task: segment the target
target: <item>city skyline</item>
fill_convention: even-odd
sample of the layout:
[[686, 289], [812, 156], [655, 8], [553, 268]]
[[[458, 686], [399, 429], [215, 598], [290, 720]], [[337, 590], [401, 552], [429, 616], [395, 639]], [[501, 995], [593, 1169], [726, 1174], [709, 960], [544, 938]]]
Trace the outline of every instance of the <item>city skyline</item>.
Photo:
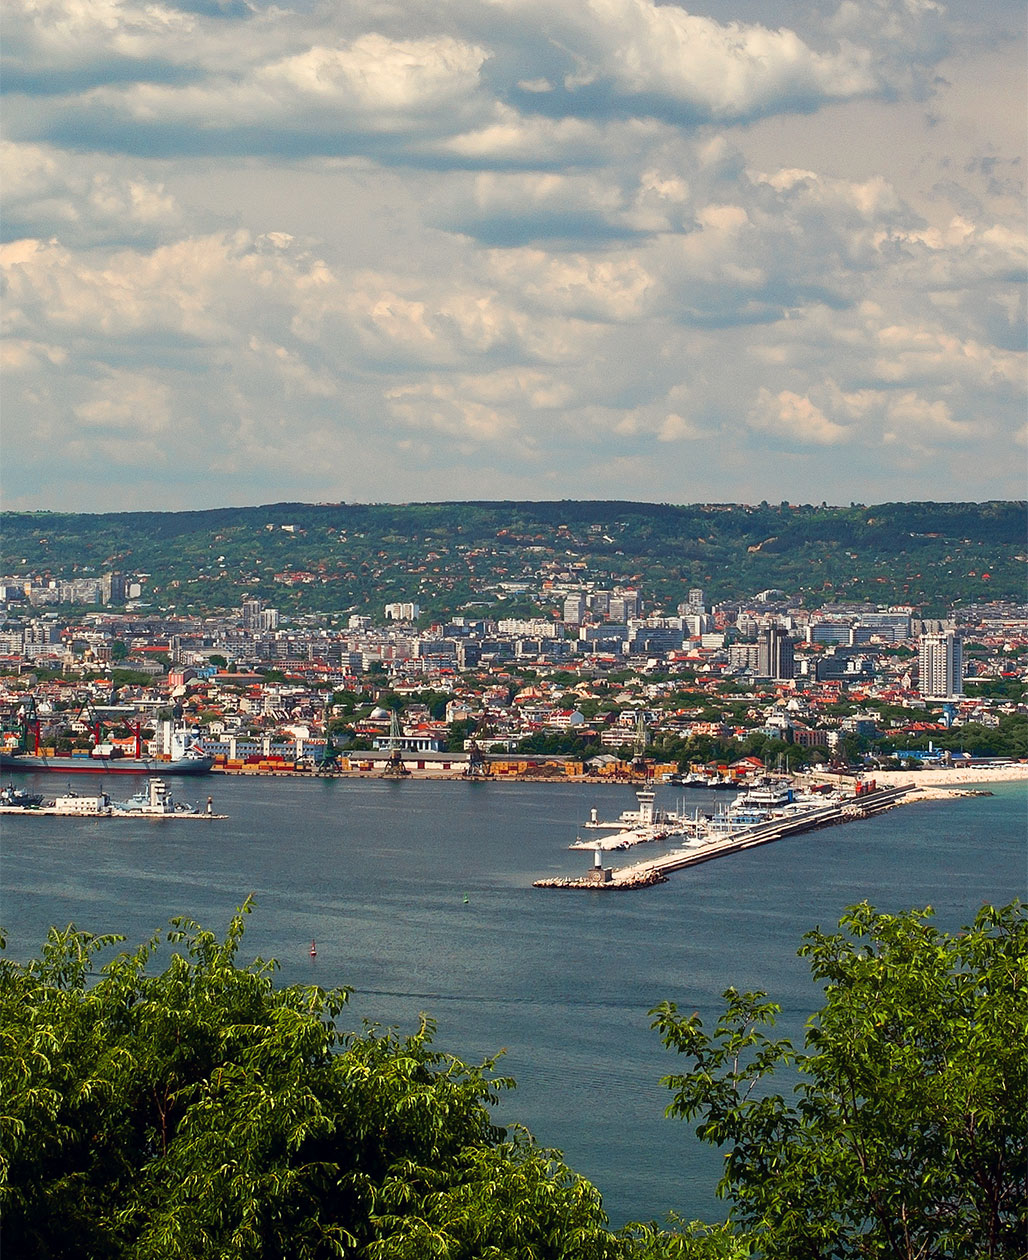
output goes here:
[[176, 509], [284, 501], [613, 498], [684, 503], [1015, 499], [1024, 496], [1024, 20], [1021, 5], [854, 0], [821, 9], [715, 0], [686, 7], [643, 0], [577, 0], [556, 10], [532, 0], [457, 0], [439, 5], [249, 5], [236, 0], [78, 7], [72, 0], [14, 1], [5, 20], [5, 86], [3, 496], [6, 509]]

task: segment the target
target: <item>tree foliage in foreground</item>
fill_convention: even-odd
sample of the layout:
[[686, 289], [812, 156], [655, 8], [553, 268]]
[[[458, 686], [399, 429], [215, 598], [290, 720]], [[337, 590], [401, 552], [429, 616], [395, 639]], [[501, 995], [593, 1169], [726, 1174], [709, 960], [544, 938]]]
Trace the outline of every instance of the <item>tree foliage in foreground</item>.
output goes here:
[[41, 959], [25, 966], [4, 962], [0, 987], [2, 1026], [2, 1200], [5, 1253], [15, 1257], [254, 1257], [298, 1260], [342, 1256], [381, 1260], [425, 1260], [429, 1257], [575, 1257], [598, 1260], [623, 1256], [627, 1245], [608, 1232], [597, 1191], [520, 1131], [509, 1134], [493, 1125], [486, 1106], [509, 1081], [494, 1076], [492, 1062], [472, 1068], [432, 1050], [430, 1022], [405, 1039], [369, 1028], [359, 1035], [339, 1034], [334, 1025], [347, 993], [308, 986], [274, 987], [271, 964], [236, 965], [244, 918], [238, 915], [224, 942], [183, 920], [169, 936], [179, 951], [159, 976], [145, 975], [160, 938], [106, 964], [93, 984], [89, 975], [96, 951], [122, 938], [52, 931]]
[[[667, 1003], [653, 1012], [665, 1043], [691, 1059], [688, 1072], [670, 1078], [673, 1114], [701, 1118], [699, 1136], [728, 1148], [722, 1190], [734, 1200], [728, 1223], [608, 1228], [598, 1192], [522, 1130], [494, 1126], [488, 1107], [510, 1082], [496, 1075], [494, 1060], [474, 1068], [432, 1049], [430, 1021], [406, 1038], [367, 1026], [360, 1035], [337, 1030], [347, 990], [273, 985], [274, 963], [237, 964], [247, 902], [222, 941], [187, 920], [174, 921], [166, 967], [152, 976], [161, 936], [98, 967], [98, 954], [123, 938], [53, 930], [38, 961], [0, 963], [0, 1197], [5, 1255], [120, 1260], [350, 1257], [359, 1260], [789, 1260], [842, 1257], [1012, 1257], [1022, 1255], [1026, 1217], [1026, 919], [1021, 906], [982, 910], [972, 929], [951, 938], [934, 931], [922, 915], [882, 916], [864, 905], [848, 912], [841, 935], [809, 934], [803, 951], [826, 990], [826, 1004], [810, 1025], [805, 1054], [764, 1035], [777, 1009], [760, 994], [726, 993], [727, 1007], [712, 1034]], [[800, 1077], [796, 1103], [770, 1092], [767, 1081], [783, 1066]]]
[[[688, 1069], [666, 1080], [675, 1096], [668, 1113], [699, 1121], [700, 1139], [727, 1148], [720, 1192], [733, 1200], [731, 1218], [758, 1254], [770, 1260], [817, 1260], [853, 1256], [931, 1260], [935, 1257], [1025, 1257], [1028, 1249], [1028, 925], [1023, 905], [982, 909], [971, 928], [950, 937], [929, 923], [930, 912], [884, 915], [865, 904], [848, 911], [839, 934], [808, 933], [801, 954], [809, 958], [813, 977], [825, 985], [825, 1006], [809, 1023], [804, 1053], [766, 1035], [779, 1009], [763, 995], [726, 991], [726, 1010], [709, 1034], [698, 1015], [683, 1016], [669, 1003], [652, 1012], [665, 1044], [687, 1057]], [[794, 1103], [769, 1089], [768, 1081], [784, 1067], [800, 1075]]]

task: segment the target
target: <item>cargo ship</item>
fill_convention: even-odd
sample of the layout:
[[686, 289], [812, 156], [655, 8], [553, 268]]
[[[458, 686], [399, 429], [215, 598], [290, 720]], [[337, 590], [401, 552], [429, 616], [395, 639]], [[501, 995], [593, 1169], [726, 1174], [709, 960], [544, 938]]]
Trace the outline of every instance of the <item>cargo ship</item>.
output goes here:
[[195, 732], [187, 728], [180, 728], [169, 732], [168, 752], [162, 755], [144, 756], [140, 747], [139, 755], [128, 755], [115, 745], [108, 743], [96, 743], [90, 751], [75, 755], [45, 755], [40, 751], [32, 752], [16, 749], [0, 751], [0, 768], [11, 771], [121, 775], [196, 775], [209, 773], [215, 759], [203, 749]]
[[0, 753], [0, 768], [9, 771], [107, 774], [166, 775], [173, 774], [195, 775], [210, 772], [214, 758], [197, 749], [191, 749], [182, 756], [170, 759], [98, 756], [89, 754], [78, 756], [57, 755], [53, 756], [34, 755], [15, 751]]

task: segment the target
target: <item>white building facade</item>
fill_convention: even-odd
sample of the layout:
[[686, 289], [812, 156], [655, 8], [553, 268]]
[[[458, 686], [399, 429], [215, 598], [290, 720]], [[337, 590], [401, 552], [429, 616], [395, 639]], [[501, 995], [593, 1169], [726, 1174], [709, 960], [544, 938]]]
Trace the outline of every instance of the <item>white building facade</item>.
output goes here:
[[952, 632], [922, 634], [919, 643], [918, 689], [923, 696], [932, 699], [948, 699], [961, 695], [963, 690], [962, 644], [959, 635]]

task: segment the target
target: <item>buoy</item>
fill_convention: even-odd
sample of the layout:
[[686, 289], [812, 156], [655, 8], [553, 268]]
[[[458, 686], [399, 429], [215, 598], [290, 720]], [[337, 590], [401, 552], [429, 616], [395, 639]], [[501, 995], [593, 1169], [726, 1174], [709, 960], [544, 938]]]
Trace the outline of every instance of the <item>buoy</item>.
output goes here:
[[312, 940], [309, 952], [309, 954], [312, 959], [317, 957], [317, 953], [316, 942]]
[[463, 902], [465, 905], [469, 904], [469, 897], [467, 893], [465, 893], [463, 898]]

